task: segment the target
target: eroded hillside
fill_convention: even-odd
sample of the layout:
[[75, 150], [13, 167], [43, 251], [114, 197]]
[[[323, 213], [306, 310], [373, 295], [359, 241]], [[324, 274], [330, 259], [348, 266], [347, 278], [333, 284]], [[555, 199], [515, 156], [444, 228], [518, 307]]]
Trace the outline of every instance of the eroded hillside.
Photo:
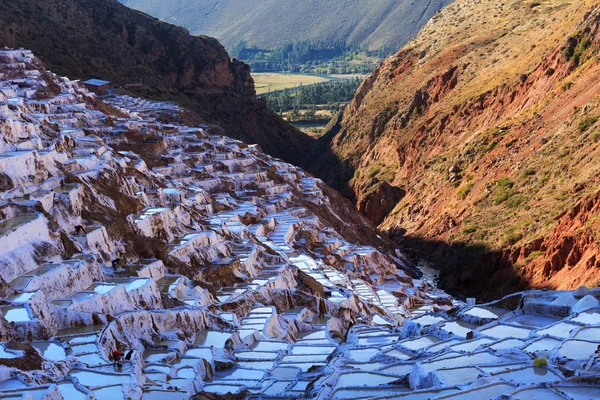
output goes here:
[[308, 137], [290, 126], [255, 98], [254, 84], [248, 66], [236, 60], [231, 60], [222, 45], [215, 38], [191, 36], [185, 29], [159, 21], [149, 16], [121, 5], [115, 0], [7, 0], [0, 3], [0, 45], [34, 50], [54, 72], [78, 79], [96, 77], [112, 81], [114, 85], [123, 86], [130, 84], [143, 86], [129, 89], [139, 94], [157, 99], [176, 101], [194, 112], [193, 121], [209, 123], [215, 131], [251, 143], [258, 143], [266, 152], [289, 161], [297, 161], [297, 154], [311, 141]]
[[539, 287], [572, 288], [584, 283], [595, 285], [600, 275], [595, 261], [598, 256], [596, 200], [599, 158], [598, 107], [598, 60], [599, 42], [597, 1], [512, 1], [500, 2], [460, 0], [440, 11], [413, 41], [386, 62], [365, 81], [339, 124], [321, 140], [307, 165], [336, 187], [355, 198], [360, 211], [405, 242], [407, 246], [426, 251], [444, 269], [441, 279], [447, 288], [474, 295], [495, 296], [530, 285]]

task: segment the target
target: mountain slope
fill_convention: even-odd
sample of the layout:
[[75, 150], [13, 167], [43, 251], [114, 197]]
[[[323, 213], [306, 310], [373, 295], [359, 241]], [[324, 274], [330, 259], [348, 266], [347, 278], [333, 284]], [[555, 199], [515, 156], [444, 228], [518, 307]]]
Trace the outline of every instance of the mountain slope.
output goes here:
[[252, 143], [258, 143], [267, 152], [290, 161], [296, 161], [296, 148], [302, 148], [310, 141], [307, 137], [284, 122], [267, 108], [264, 103], [256, 100], [252, 78], [246, 65], [230, 58], [217, 40], [207, 37], [192, 37], [185, 29], [161, 22], [140, 12], [129, 9], [113, 0], [7, 0], [0, 3], [0, 44], [34, 49], [54, 72], [79, 78], [100, 77], [121, 85], [142, 82], [146, 87], [140, 94], [164, 100], [173, 100], [193, 109], [203, 121], [215, 126], [218, 132]]
[[598, 1], [571, 2], [558, 0], [536, 2], [512, 1], [501, 3], [460, 0], [442, 10], [410, 44], [388, 60], [364, 82], [339, 123], [315, 147], [305, 165], [356, 200], [358, 208], [409, 246], [427, 255], [443, 269], [441, 279], [446, 288], [474, 296], [494, 297], [525, 286], [572, 288], [582, 284], [597, 285], [600, 274], [596, 260], [600, 258], [597, 188], [600, 157], [597, 96], [600, 92], [598, 64], [600, 45]]
[[425, 0], [416, 2], [409, 0], [340, 1], [310, 0], [293, 1], [289, 0], [267, 0], [255, 1], [233, 0], [182, 0], [165, 2], [160, 0], [120, 0], [124, 5], [141, 10], [161, 19], [187, 28], [194, 34], [204, 34], [216, 37], [228, 46], [240, 40], [246, 40], [249, 44], [264, 48], [274, 48], [290, 41], [304, 40], [333, 42], [340, 39], [350, 44], [367, 44], [372, 50], [388, 46], [399, 48], [418, 32], [421, 27], [442, 7], [451, 0]]

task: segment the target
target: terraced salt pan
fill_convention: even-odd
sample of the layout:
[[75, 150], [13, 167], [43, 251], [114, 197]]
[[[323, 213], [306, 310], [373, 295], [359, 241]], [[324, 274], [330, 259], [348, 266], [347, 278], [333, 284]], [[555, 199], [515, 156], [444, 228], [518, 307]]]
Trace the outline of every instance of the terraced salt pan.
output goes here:
[[513, 386], [506, 384], [495, 384], [488, 386], [469, 390], [464, 392], [447, 395], [448, 396], [438, 397], [441, 399], [464, 400], [472, 400], [489, 399], [493, 399], [506, 393], [510, 393], [514, 390]]
[[551, 382], [560, 382], [562, 378], [547, 367], [526, 367], [528, 368], [514, 370], [506, 372], [501, 372], [494, 375], [494, 376], [503, 380], [511, 381], [520, 384], [535, 384]]
[[468, 384], [477, 380], [479, 376], [483, 374], [481, 370], [473, 367], [466, 367], [464, 368], [441, 369], [436, 372], [444, 379], [444, 380], [448, 386], [463, 385]]
[[66, 358], [66, 354], [64, 348], [57, 343], [49, 342], [34, 342], [32, 344], [44, 358], [49, 360], [56, 361], [64, 360]]
[[528, 329], [524, 328], [511, 326], [507, 325], [496, 325], [489, 328], [481, 329], [480, 332], [485, 335], [499, 339], [508, 338], [512, 338], [525, 339], [530, 335], [532, 331]]
[[542, 399], [545, 400], [565, 400], [565, 398], [557, 393], [551, 389], [545, 388], [531, 388], [529, 389], [524, 389], [518, 390], [513, 393], [513, 397], [518, 400]]
[[538, 340], [534, 341], [522, 349], [525, 351], [534, 354], [538, 354], [541, 352], [549, 352], [561, 343], [561, 341], [550, 337], [545, 337], [547, 338], [542, 338]]
[[57, 385], [60, 392], [64, 399], [75, 400], [85, 400], [88, 398], [87, 394], [76, 388], [74, 384], [70, 382], [62, 382]]
[[411, 350], [420, 350], [432, 345], [440, 342], [442, 340], [432, 335], [428, 335], [414, 339], [410, 339], [404, 340], [399, 343], [401, 346]]
[[521, 314], [509, 318], [502, 321], [509, 324], [518, 325], [534, 328], [543, 328], [548, 326], [561, 320], [561, 318], [553, 316], [549, 316], [530, 314]]
[[425, 372], [429, 372], [445, 368], [452, 368], [456, 367], [477, 365], [492, 364], [501, 364], [509, 361], [501, 357], [498, 357], [487, 352], [482, 352], [443, 359], [438, 361], [434, 361], [423, 363], [422, 366]]
[[384, 398], [388, 398], [388, 396], [395, 396], [391, 398], [393, 398], [397, 395], [404, 393], [410, 392], [410, 387], [387, 387], [383, 388], [355, 388], [347, 389], [343, 388], [339, 389], [334, 392], [333, 399], [365, 399]]
[[489, 346], [490, 349], [497, 350], [505, 350], [522, 347], [525, 343], [525, 341], [518, 339], [514, 339], [510, 338], [512, 339], [505, 339], [497, 342]]
[[600, 398], [600, 388], [587, 386], [559, 386], [561, 385], [555, 387], [558, 391], [563, 393], [567, 396], [574, 400], [587, 400], [596, 399]]
[[131, 379], [129, 375], [112, 374], [101, 372], [96, 372], [88, 370], [76, 370], [70, 374], [70, 375], [78, 380], [82, 385], [90, 387], [101, 387], [128, 383]]
[[539, 335], [547, 335], [554, 336], [560, 338], [569, 338], [573, 332], [581, 327], [578, 325], [571, 324], [564, 322], [560, 322], [556, 324], [544, 329], [538, 330], [537, 333]]
[[578, 340], [567, 340], [560, 345], [558, 349], [559, 354], [565, 357], [576, 360], [586, 360], [593, 356], [599, 345], [600, 338], [596, 338], [597, 342], [593, 342]]
[[497, 319], [508, 313], [508, 311], [499, 309], [495, 309], [488, 307], [477, 306], [472, 308], [465, 312], [465, 314], [471, 316], [483, 319]]
[[600, 324], [600, 312], [596, 311], [585, 311], [570, 320], [581, 324], [592, 325]]

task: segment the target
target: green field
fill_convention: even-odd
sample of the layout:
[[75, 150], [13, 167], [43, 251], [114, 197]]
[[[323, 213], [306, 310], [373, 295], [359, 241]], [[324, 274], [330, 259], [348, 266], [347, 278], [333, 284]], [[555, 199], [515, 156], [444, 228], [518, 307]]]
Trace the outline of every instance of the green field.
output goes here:
[[307, 85], [329, 81], [330, 79], [326, 77], [320, 76], [298, 74], [280, 73], [252, 73], [252, 76], [255, 82], [255, 86], [257, 94], [262, 94], [302, 85]]

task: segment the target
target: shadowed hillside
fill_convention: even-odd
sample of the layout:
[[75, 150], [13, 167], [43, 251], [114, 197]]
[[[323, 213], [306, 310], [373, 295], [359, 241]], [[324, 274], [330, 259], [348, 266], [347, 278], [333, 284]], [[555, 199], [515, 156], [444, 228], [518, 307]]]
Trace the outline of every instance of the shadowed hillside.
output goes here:
[[161, 22], [140, 12], [129, 9], [114, 0], [8, 0], [0, 2], [0, 44], [31, 49], [40, 56], [52, 71], [75, 78], [101, 77], [121, 86], [130, 83], [143, 83], [145, 87], [139, 94], [162, 100], [174, 100], [198, 113], [191, 118], [210, 124], [218, 132], [252, 143], [258, 143], [267, 152], [290, 161], [295, 161], [298, 150], [304, 148], [310, 139], [286, 123], [268, 109], [264, 103], [255, 99], [254, 84], [247, 66], [236, 60], [231, 60], [222, 45], [215, 39], [203, 36], [193, 38], [185, 29]]

